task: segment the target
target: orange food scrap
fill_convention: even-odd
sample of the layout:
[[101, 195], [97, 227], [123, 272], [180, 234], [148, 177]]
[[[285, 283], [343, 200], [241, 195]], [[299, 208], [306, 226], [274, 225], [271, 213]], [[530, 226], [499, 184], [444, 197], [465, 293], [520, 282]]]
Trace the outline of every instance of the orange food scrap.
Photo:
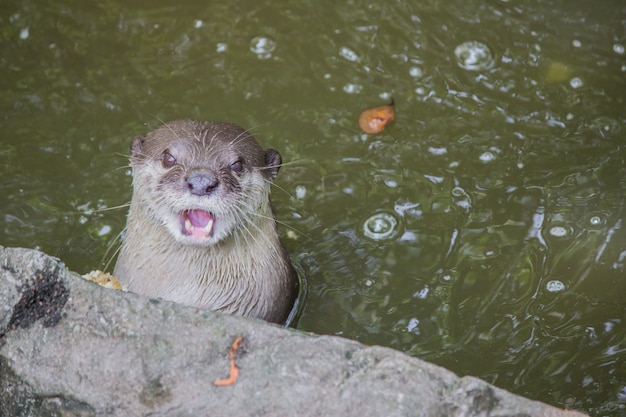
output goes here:
[[392, 99], [389, 105], [374, 107], [363, 111], [359, 118], [359, 127], [365, 132], [369, 134], [376, 134], [382, 132], [387, 124], [391, 123], [394, 119], [395, 115], [394, 104], [394, 100]]
[[240, 336], [235, 339], [232, 345], [229, 352], [230, 368], [230, 373], [228, 378], [224, 379], [218, 379], [214, 381], [214, 386], [226, 386], [233, 385], [237, 381], [239, 374], [239, 369], [235, 363], [235, 354], [239, 346], [243, 339], [244, 338]]

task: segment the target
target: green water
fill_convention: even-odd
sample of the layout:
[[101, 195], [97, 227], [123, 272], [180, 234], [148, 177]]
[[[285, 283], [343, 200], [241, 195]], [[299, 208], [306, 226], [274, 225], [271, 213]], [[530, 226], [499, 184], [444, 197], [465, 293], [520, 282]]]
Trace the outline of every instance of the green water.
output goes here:
[[[111, 256], [105, 253], [125, 224], [125, 209], [111, 209], [130, 201], [130, 181], [126, 157], [131, 140], [166, 121], [182, 117], [230, 121], [250, 129], [265, 146], [278, 149], [287, 163], [279, 174], [273, 200], [287, 247], [308, 280], [309, 290], [299, 328], [389, 346], [442, 365], [459, 374], [472, 374], [521, 395], [600, 416], [626, 416], [626, 133], [626, 7], [622, 1], [459, 1], [277, 1], [270, 4], [246, 0], [226, 2], [102, 1], [4, 1], [0, 6], [0, 169], [1, 245], [35, 247], [63, 259], [70, 268], [83, 272], [104, 266]], [[360, 133], [356, 119], [364, 108], [387, 103], [394, 97], [397, 120], [377, 137]], [[490, 52], [491, 60], [462, 50], [472, 40], [475, 53]], [[395, 223], [388, 236], [373, 233]]]

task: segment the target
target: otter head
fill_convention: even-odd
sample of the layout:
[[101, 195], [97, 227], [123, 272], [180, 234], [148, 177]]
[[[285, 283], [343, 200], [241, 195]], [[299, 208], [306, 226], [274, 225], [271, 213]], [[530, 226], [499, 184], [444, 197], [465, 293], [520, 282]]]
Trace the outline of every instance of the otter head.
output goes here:
[[242, 128], [232, 124], [182, 120], [178, 120], [166, 124], [145, 136], [137, 136], [131, 144], [131, 165], [133, 169], [133, 204], [139, 204], [154, 223], [145, 227], [165, 227], [173, 238], [181, 244], [205, 247], [213, 245], [236, 233], [244, 233], [254, 238], [259, 217], [272, 216], [269, 200], [270, 183], [275, 179], [282, 161], [279, 153], [272, 149], [264, 150], [254, 137]]

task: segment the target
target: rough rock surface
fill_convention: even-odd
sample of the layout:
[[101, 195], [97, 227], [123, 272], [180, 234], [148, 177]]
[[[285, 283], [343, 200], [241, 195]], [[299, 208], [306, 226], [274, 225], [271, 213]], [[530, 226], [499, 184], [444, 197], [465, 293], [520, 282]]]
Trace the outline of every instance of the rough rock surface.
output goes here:
[[[203, 311], [105, 288], [84, 280], [57, 260], [35, 250], [0, 248], [0, 416], [377, 416], [516, 416], [582, 416], [577, 412], [565, 411], [511, 394], [472, 377], [459, 378], [449, 371], [388, 348], [370, 347], [342, 338], [310, 335], [254, 320]], [[228, 386], [214, 386], [214, 380], [229, 376], [229, 352], [232, 342], [243, 335], [243, 341], [233, 357], [240, 370], [237, 382]]]

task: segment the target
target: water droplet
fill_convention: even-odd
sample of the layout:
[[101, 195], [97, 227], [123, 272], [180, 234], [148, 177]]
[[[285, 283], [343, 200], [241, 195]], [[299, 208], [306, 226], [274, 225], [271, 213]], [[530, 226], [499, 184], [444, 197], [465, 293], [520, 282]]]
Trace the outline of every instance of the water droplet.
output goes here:
[[487, 163], [492, 161], [496, 159], [496, 157], [492, 152], [488, 151], [485, 152], [479, 156], [479, 159], [483, 162]]
[[376, 240], [390, 239], [396, 234], [398, 222], [394, 216], [389, 213], [382, 212], [384, 213], [378, 213], [368, 218], [363, 225], [363, 231], [366, 237]]
[[608, 219], [606, 214], [602, 212], [594, 212], [588, 214], [586, 221], [589, 229], [601, 229], [606, 226]]
[[581, 41], [575, 39], [575, 40], [572, 41], [572, 45], [577, 48], [580, 47], [581, 47], [582, 44]]
[[217, 43], [216, 48], [216, 52], [221, 53], [226, 51], [228, 47], [227, 43]]
[[423, 71], [420, 67], [416, 67], [414, 66], [409, 68], [409, 74], [411, 77], [420, 78], [423, 76]]
[[575, 77], [571, 79], [570, 82], [571, 87], [575, 88], [579, 88], [583, 86], [584, 85], [583, 81], [579, 78], [577, 77]]
[[438, 271], [437, 272], [437, 279], [439, 283], [446, 285], [451, 285], [458, 279], [456, 271], [452, 270], [440, 270]]
[[344, 85], [343, 89], [346, 93], [351, 94], [356, 94], [360, 93], [363, 87], [361, 85], [352, 83], [347, 83], [349, 84]]
[[203, 21], [198, 19], [194, 21], [194, 28], [198, 29], [202, 27], [203, 25]]
[[413, 296], [414, 298], [425, 299], [427, 298], [429, 291], [429, 287], [427, 286], [414, 293]]
[[270, 38], [263, 36], [257, 36], [251, 40], [251, 44], [250, 49], [260, 59], [267, 59], [271, 57], [276, 48], [276, 42]]
[[614, 44], [613, 47], [613, 51], [616, 53], [620, 54], [620, 55], [625, 53], [625, 49], [624, 45], [620, 44]]
[[27, 39], [29, 36], [29, 28], [24, 28], [22, 29], [21, 29], [19, 37], [23, 40]]
[[407, 326], [407, 330], [410, 332], [413, 332], [418, 334], [420, 333], [419, 330], [418, 325], [419, 327], [419, 320], [416, 318], [411, 318]]
[[430, 147], [426, 150], [430, 153], [434, 155], [444, 155], [448, 153], [447, 148], [443, 147], [437, 147], [439, 148], [432, 147]]
[[561, 226], [555, 226], [551, 228], [550, 228], [549, 232], [552, 236], [557, 237], [563, 237], [567, 235], [567, 230], [565, 227]]
[[99, 236], [103, 236], [108, 235], [111, 231], [112, 230], [111, 226], [107, 225], [103, 225], [98, 232], [98, 233]]
[[546, 287], [547, 291], [554, 293], [560, 292], [564, 290], [566, 288], [565, 287], [564, 283], [558, 280], [551, 280], [546, 283]]
[[460, 187], [454, 187], [451, 191], [452, 196], [457, 197], [461, 197], [466, 195], [464, 190]]
[[436, 176], [432, 175], [424, 174], [424, 177], [431, 181], [432, 183], [437, 184], [442, 184], [445, 178], [443, 177]]
[[550, 236], [558, 238], [562, 238], [566, 237], [572, 233], [571, 229], [565, 226], [561, 225], [556, 225], [556, 226], [549, 227], [548, 232]]
[[398, 182], [396, 180], [392, 179], [385, 179], [384, 182], [384, 184], [390, 188], [395, 188], [398, 186]]
[[394, 211], [403, 217], [409, 215], [415, 217], [421, 217], [423, 212], [420, 208], [420, 204], [408, 201], [403, 202], [396, 202], [394, 206]]
[[297, 185], [295, 188], [295, 194], [297, 199], [302, 200], [306, 195], [306, 187], [302, 185]]
[[359, 60], [359, 58], [358, 54], [349, 48], [345, 47], [341, 47], [339, 51], [340, 56], [341, 56], [347, 60], [353, 62], [355, 62]]
[[494, 60], [491, 51], [486, 44], [476, 41], [469, 41], [461, 44], [456, 47], [454, 52], [461, 67], [467, 70], [477, 71], [491, 68], [494, 64]]

